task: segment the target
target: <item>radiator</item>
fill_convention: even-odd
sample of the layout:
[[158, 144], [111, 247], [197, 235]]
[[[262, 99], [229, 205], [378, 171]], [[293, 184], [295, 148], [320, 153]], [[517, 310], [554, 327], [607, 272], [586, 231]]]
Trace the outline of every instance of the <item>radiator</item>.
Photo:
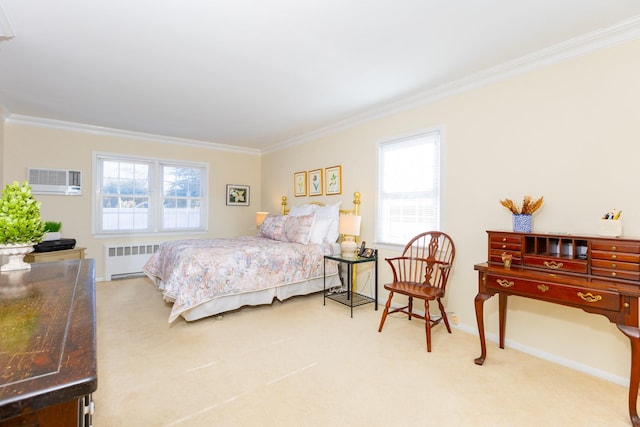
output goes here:
[[135, 244], [107, 245], [104, 246], [104, 280], [114, 280], [120, 278], [124, 278], [143, 274], [142, 269], [145, 263], [149, 260], [151, 256], [159, 247], [161, 243], [133, 243]]

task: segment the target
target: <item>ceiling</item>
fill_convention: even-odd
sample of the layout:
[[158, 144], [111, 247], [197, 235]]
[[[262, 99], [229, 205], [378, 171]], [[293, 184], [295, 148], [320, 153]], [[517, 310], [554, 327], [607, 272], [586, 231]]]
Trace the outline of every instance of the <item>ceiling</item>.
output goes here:
[[423, 98], [437, 90], [525, 58], [574, 41], [591, 41], [632, 28], [639, 37], [640, 0], [315, 0], [106, 0], [0, 0], [0, 29], [4, 26], [16, 36], [0, 42], [0, 109], [9, 118], [32, 117], [254, 150], [266, 150], [291, 143], [329, 130]]

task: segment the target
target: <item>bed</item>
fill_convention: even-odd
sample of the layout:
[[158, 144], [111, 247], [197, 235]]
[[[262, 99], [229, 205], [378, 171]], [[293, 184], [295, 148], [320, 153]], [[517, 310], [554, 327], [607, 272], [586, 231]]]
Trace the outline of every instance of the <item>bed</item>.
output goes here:
[[[286, 197], [283, 197], [281, 214], [267, 215], [256, 236], [245, 236], [230, 238], [177, 240], [163, 243], [142, 269], [162, 293], [164, 300], [172, 304], [168, 322], [173, 322], [181, 316], [189, 322], [251, 305], [271, 304], [275, 298], [282, 301], [292, 297], [322, 291], [324, 287], [324, 255], [341, 252], [338, 242], [338, 220], [340, 213], [359, 214], [359, 193], [355, 193], [353, 210], [340, 210], [340, 202], [328, 205], [308, 204], [287, 209]], [[326, 266], [326, 288], [341, 286], [337, 263], [327, 261]]]

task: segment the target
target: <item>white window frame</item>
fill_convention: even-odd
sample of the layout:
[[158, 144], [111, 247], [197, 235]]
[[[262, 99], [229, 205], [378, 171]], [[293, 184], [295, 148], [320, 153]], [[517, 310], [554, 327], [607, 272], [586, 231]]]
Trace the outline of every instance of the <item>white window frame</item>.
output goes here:
[[[397, 246], [403, 246], [413, 237], [421, 232], [441, 229], [441, 198], [442, 184], [441, 173], [443, 128], [432, 128], [385, 140], [378, 143], [377, 158], [377, 204], [375, 238], [378, 244]], [[399, 149], [406, 148], [413, 144], [428, 144], [424, 148], [430, 151], [432, 163], [427, 164], [428, 159], [414, 156], [405, 164], [394, 172], [392, 160], [388, 157], [394, 147]], [[428, 173], [427, 179], [414, 179], [412, 185], [408, 187], [406, 192], [396, 191], [399, 186], [398, 182], [388, 181], [390, 173], [397, 177], [405, 177], [409, 171], [420, 173]], [[432, 188], [427, 188], [428, 182], [433, 182]], [[416, 165], [410, 165], [411, 160], [416, 160]], [[424, 182], [424, 186], [419, 185]]]
[[[208, 230], [208, 185], [209, 167], [207, 163], [181, 161], [176, 160], [103, 152], [93, 152], [93, 181], [94, 191], [92, 191], [92, 234], [97, 237], [111, 237], [123, 235], [178, 234], [203, 233]], [[100, 189], [102, 181], [102, 162], [106, 160], [125, 162], [144, 163], [149, 165], [149, 201], [147, 229], [102, 230], [103, 209]], [[163, 167], [171, 167], [192, 168], [201, 170], [200, 195], [200, 222], [198, 227], [176, 228], [162, 228], [162, 221], [163, 210], [162, 205], [164, 196], [163, 187]]]

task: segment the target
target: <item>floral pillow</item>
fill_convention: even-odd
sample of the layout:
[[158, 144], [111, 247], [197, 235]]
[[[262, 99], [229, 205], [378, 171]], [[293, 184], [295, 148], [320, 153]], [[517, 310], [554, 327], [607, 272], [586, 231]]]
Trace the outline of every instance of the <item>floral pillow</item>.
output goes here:
[[263, 222], [258, 233], [258, 237], [268, 238], [269, 239], [283, 241], [287, 241], [284, 235], [284, 227], [287, 217], [283, 215], [268, 215]]
[[310, 215], [289, 216], [286, 221], [284, 228], [284, 233], [287, 241], [294, 243], [308, 244], [315, 219], [315, 214], [308, 214]]

